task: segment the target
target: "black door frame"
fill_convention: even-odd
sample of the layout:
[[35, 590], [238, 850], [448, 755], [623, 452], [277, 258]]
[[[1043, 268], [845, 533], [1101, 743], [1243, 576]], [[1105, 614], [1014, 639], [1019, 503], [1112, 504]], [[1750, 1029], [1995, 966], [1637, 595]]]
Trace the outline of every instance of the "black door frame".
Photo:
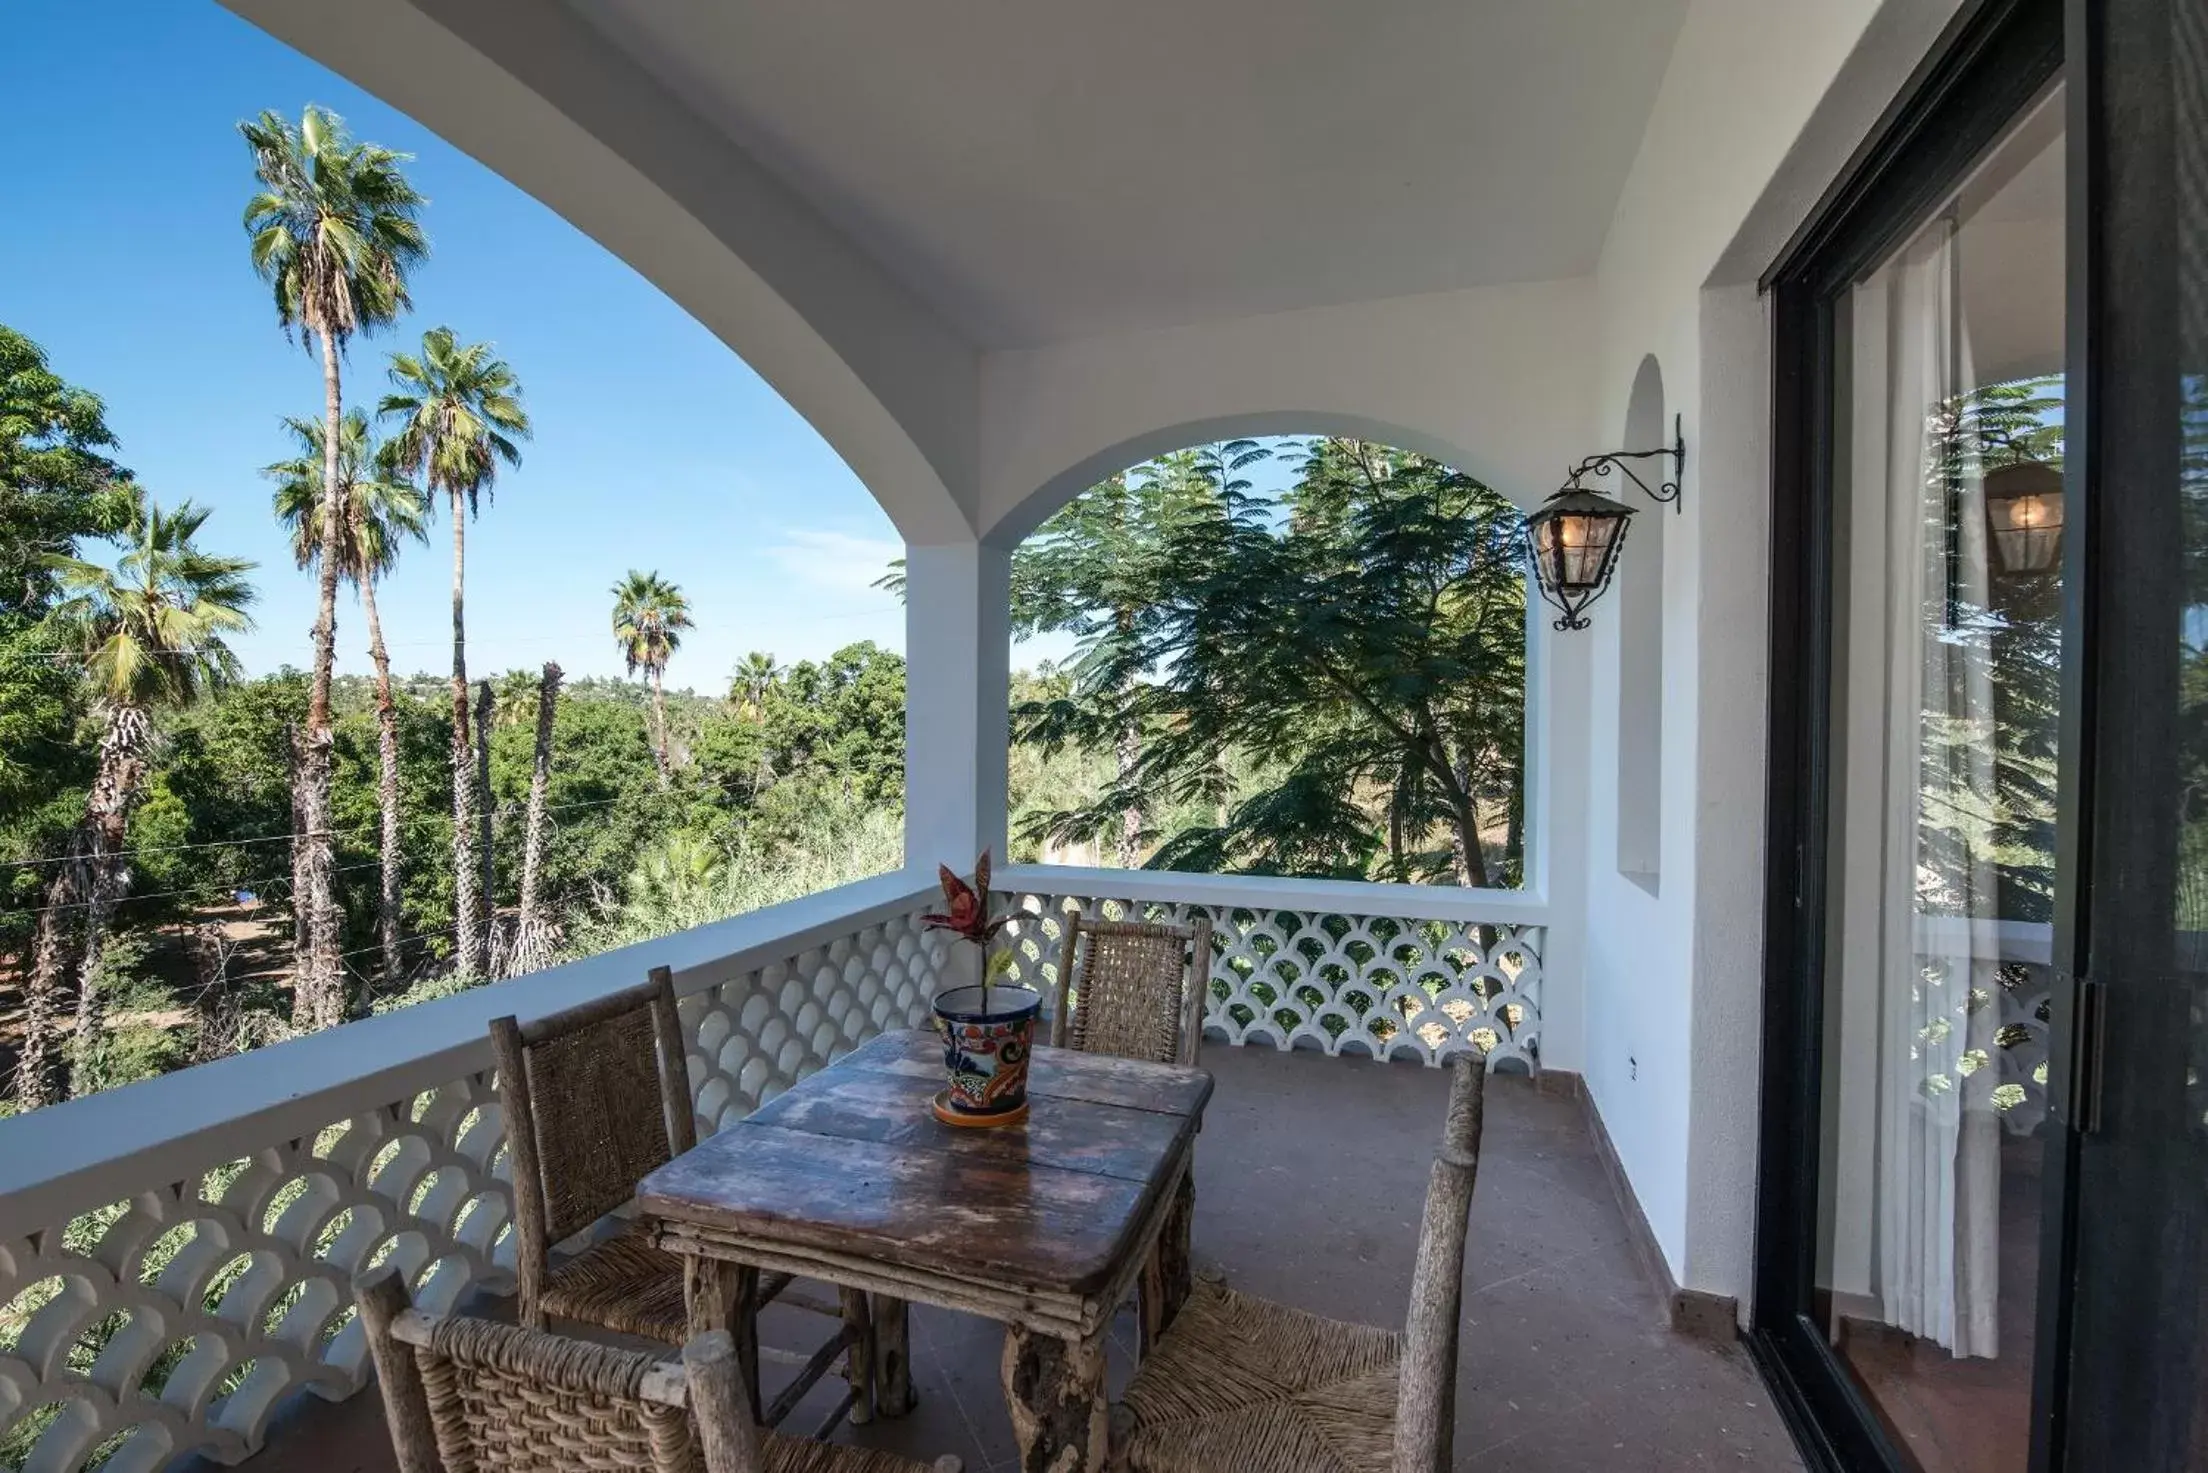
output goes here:
[[2067, 633], [2066, 670], [2083, 698], [2065, 692], [2065, 880], [2060, 895], [2069, 908], [2065, 954], [2092, 1005], [2068, 1035], [2076, 1067], [2059, 1058], [2074, 1187], [2065, 1221], [2074, 1294], [2066, 1294], [2074, 1329], [2058, 1402], [2067, 1415], [2048, 1435], [2078, 1469], [2197, 1469], [2203, 1443], [2202, 1264], [2208, 1217], [2201, 1186], [2201, 935], [2181, 931], [2177, 893], [2199, 864], [2182, 858], [2181, 735], [2201, 709], [2180, 683], [2179, 610], [2200, 605], [2201, 510], [2184, 505], [2186, 380], [2208, 371], [2202, 339], [2208, 196], [2201, 80], [2208, 72], [2208, 0], [2071, 0], [2070, 404], [2090, 433], [2069, 435], [2067, 499], [2084, 517], [2068, 559], [2082, 604]]
[[[1754, 1317], [1748, 1343], [1803, 1454], [1815, 1468], [1902, 1473], [1910, 1467], [1829, 1346], [1813, 1314], [1821, 1152], [1820, 1105], [1830, 822], [1834, 542], [1832, 466], [1838, 299], [1923, 221], [2062, 69], [2065, 46], [2063, 0], [1977, 0], [1965, 8], [1763, 282], [1773, 301], [1773, 472], [1769, 764], [1766, 833], [1765, 1007]], [[2042, 1348], [2061, 1344], [2067, 1324], [2042, 1324]], [[2062, 1402], [2057, 1386], [2043, 1406]]]

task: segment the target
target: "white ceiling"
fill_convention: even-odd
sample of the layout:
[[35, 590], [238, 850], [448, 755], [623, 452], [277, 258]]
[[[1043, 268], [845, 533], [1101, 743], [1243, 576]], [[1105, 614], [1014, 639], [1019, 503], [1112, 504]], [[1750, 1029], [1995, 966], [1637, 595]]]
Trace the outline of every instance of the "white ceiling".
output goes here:
[[791, 0], [565, 0], [590, 24], [791, 185], [979, 346], [1020, 346], [1120, 330], [1447, 289], [1578, 276], [1593, 270], [1688, 0]]

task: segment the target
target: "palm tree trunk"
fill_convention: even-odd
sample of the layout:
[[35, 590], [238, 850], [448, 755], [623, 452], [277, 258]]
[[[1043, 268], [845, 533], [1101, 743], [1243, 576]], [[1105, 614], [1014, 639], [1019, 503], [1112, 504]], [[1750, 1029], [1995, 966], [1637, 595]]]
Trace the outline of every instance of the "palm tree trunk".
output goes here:
[[536, 971], [550, 964], [553, 939], [550, 926], [541, 909], [540, 880], [546, 835], [545, 823], [557, 698], [563, 672], [555, 661], [544, 664], [539, 689], [534, 759], [528, 809], [516, 939], [509, 971], [514, 976]]
[[475, 715], [476, 790], [478, 817], [478, 847], [481, 876], [479, 890], [485, 963], [483, 975], [490, 976], [490, 954], [493, 949], [495, 933], [495, 852], [493, 844], [493, 814], [496, 806], [491, 784], [490, 763], [495, 699], [490, 681], [482, 679], [479, 683]]
[[305, 873], [305, 844], [301, 836], [309, 830], [303, 816], [301, 763], [302, 743], [297, 723], [286, 722], [283, 730], [287, 779], [290, 795], [293, 840], [290, 846], [291, 868], [291, 893], [294, 921], [292, 943], [294, 980], [305, 977], [307, 966], [309, 931], [303, 898], [306, 892]]
[[[298, 809], [303, 832], [299, 837], [301, 889], [294, 897], [306, 937], [305, 968], [295, 981], [294, 1026], [317, 1031], [342, 1022], [343, 1000], [338, 958], [339, 915], [332, 887], [331, 778], [332, 761], [331, 690], [334, 669], [337, 591], [342, 562], [343, 497], [331, 493], [323, 498], [313, 664], [304, 751], [301, 755]], [[338, 343], [326, 326], [320, 334], [325, 392], [324, 487], [341, 487], [342, 403]]]
[[386, 987], [396, 987], [401, 971], [400, 939], [402, 891], [397, 724], [388, 653], [382, 634], [373, 578], [364, 576], [359, 586], [370, 638], [369, 649], [376, 672], [379, 764], [380, 862], [378, 921], [381, 980]]
[[453, 634], [451, 759], [454, 821], [453, 854], [455, 965], [460, 972], [482, 976], [485, 962], [478, 890], [473, 754], [470, 737], [464, 625], [465, 503], [459, 487], [450, 488], [453, 535], [452, 612]]
[[72, 1047], [70, 1094], [79, 1095], [92, 1091], [94, 1058], [104, 1035], [104, 1016], [100, 994], [100, 965], [109, 926], [128, 875], [121, 857], [126, 846], [128, 816], [142, 785], [150, 724], [142, 707], [111, 705], [100, 746], [100, 759], [85, 818], [90, 880]]
[[668, 738], [663, 685], [663, 667], [657, 663], [649, 667], [653, 693], [653, 721], [655, 732], [655, 753], [660, 788], [665, 789], [669, 786], [670, 766], [668, 750]]
[[75, 976], [73, 945], [81, 910], [83, 856], [80, 831], [48, 889], [35, 934], [32, 965], [25, 995], [25, 1009], [18, 1051], [15, 1091], [18, 1107], [28, 1112], [58, 1100], [58, 1061], [55, 1045], [58, 1004]]

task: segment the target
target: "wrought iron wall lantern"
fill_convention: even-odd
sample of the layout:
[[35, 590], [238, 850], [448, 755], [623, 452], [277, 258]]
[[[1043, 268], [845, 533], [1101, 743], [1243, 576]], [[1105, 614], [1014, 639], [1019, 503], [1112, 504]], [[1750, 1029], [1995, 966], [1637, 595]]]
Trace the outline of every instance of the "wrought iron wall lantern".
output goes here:
[[2059, 565], [2064, 518], [2064, 483], [2060, 470], [2038, 461], [2021, 461], [1988, 472], [1984, 478], [1984, 497], [1996, 564], [2002, 572], [2021, 575], [2044, 574]]
[[[1526, 520], [1529, 549], [1541, 595], [1560, 612], [1552, 627], [1562, 632], [1590, 627], [1583, 611], [1608, 589], [1624, 542], [1627, 524], [1637, 510], [1584, 485], [1586, 478], [1621, 473], [1653, 501], [1679, 509], [1686, 451], [1681, 417], [1675, 417], [1674, 443], [1657, 449], [1608, 452], [1587, 458], [1570, 471], [1567, 484]], [[1669, 458], [1671, 476], [1652, 487], [1628, 462]]]

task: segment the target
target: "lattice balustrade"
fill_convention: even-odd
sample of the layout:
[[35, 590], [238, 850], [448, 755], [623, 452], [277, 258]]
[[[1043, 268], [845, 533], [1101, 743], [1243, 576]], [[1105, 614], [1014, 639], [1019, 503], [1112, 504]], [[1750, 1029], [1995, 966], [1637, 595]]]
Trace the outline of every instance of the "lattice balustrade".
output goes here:
[[918, 910], [768, 966], [683, 1000], [681, 1004], [701, 1135], [733, 1123], [821, 1067], [887, 1030], [927, 1026], [944, 941], [922, 927]]
[[[1075, 897], [1085, 915], [1185, 922], [1200, 910], [1212, 919], [1215, 945], [1205, 1026], [1206, 1039], [1238, 1045], [1263, 1042], [1283, 1050], [1309, 1045], [1335, 1055], [1360, 1053], [1380, 1059], [1411, 1055], [1433, 1066], [1469, 1046], [1484, 1050], [1491, 1068], [1509, 1059], [1530, 1070], [1538, 1064], [1542, 928], [1259, 907]], [[996, 896], [996, 904], [1022, 913], [1005, 934], [1014, 952], [1013, 976], [1048, 993], [1054, 985], [1067, 897], [1018, 891]]]
[[[359, 1270], [392, 1259], [402, 1264], [426, 1307], [447, 1308], [469, 1291], [509, 1292], [513, 1278], [503, 1127], [493, 1078], [487, 1070], [339, 1120], [307, 1138], [272, 1143], [241, 1158], [206, 1165], [179, 1158], [179, 1173], [124, 1201], [95, 1205], [11, 1239], [0, 1229], [0, 1466], [58, 1473], [93, 1467], [124, 1473], [161, 1468], [185, 1453], [234, 1464], [258, 1448], [278, 1407], [297, 1390], [337, 1400], [362, 1388], [368, 1367], [349, 1287]], [[703, 987], [682, 1001], [700, 1130], [711, 1132], [883, 1030], [925, 1023], [941, 944], [921, 928], [919, 898], [910, 896], [887, 920], [853, 915], [854, 931]], [[423, 1006], [421, 1022], [455, 1036], [426, 1039], [425, 1053], [480, 1038], [486, 1010], [466, 996]], [[607, 970], [607, 990], [638, 979], [626, 968]], [[329, 1081], [356, 1100], [372, 1080]]]
[[335, 1400], [361, 1387], [367, 1351], [352, 1308], [352, 1276], [384, 1260], [401, 1262], [426, 1303], [446, 1307], [471, 1285], [503, 1291], [512, 1281], [501, 1118], [489, 1076], [476, 1075], [337, 1122], [309, 1138], [283, 1142], [0, 1245], [0, 1457], [26, 1470], [156, 1469], [185, 1451], [232, 1463], [258, 1447], [269, 1419], [287, 1392], [303, 1388]]

